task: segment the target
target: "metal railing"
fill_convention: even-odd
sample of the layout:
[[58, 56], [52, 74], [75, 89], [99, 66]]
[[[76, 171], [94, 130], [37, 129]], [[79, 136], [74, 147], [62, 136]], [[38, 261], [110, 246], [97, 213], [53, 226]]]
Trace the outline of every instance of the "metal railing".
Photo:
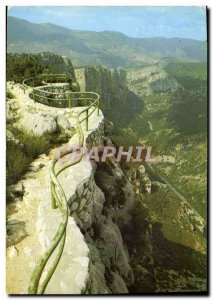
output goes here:
[[[50, 173], [51, 204], [53, 209], [59, 208], [61, 213], [61, 220], [57, 232], [56, 232], [48, 249], [42, 256], [37, 263], [32, 274], [28, 291], [31, 294], [43, 294], [59, 262], [63, 252], [66, 236], [66, 228], [70, 211], [67, 203], [67, 199], [62, 187], [57, 177], [65, 169], [79, 163], [82, 159], [82, 154], [78, 155], [78, 158], [64, 165], [60, 168], [56, 170], [57, 163], [60, 159], [69, 154], [78, 151], [76, 150], [70, 149], [62, 152], [58, 158], [55, 157], [51, 164]], [[86, 121], [86, 130], [88, 130], [88, 124], [89, 118], [93, 112], [97, 109], [97, 113], [99, 116], [99, 95], [91, 92], [77, 92], [67, 91], [62, 93], [45, 91], [43, 88], [49, 86], [51, 79], [51, 75], [49, 78], [46, 73], [45, 75], [37, 76], [37, 84], [43, 82], [42, 86], [36, 86], [35, 82], [36, 82], [35, 78], [31, 78], [24, 80], [23, 84], [26, 92], [28, 90], [30, 97], [34, 100], [42, 103], [48, 100], [48, 105], [52, 106], [57, 101], [62, 103], [66, 103], [65, 107], [71, 108], [74, 99], [79, 101], [78, 103], [84, 102], [84, 106], [88, 101], [90, 103], [80, 111], [75, 117], [77, 122], [76, 129], [78, 136], [80, 150], [83, 146], [84, 142], [84, 135], [81, 123]], [[47, 268], [48, 261], [55, 251], [57, 251], [55, 258], [44, 275], [45, 266]], [[63, 75], [65, 74], [60, 74], [61, 79]], [[56, 78], [55, 74], [52, 78]], [[43, 81], [45, 77], [46, 81]]]
[[37, 76], [26, 79], [23, 81], [24, 91], [30, 91], [29, 94], [30, 98], [37, 102], [50, 106], [54, 107], [65, 108], [70, 108], [74, 107], [85, 106], [85, 108], [80, 113], [81, 116], [85, 112], [85, 117], [80, 122], [86, 121], [86, 131], [88, 128], [89, 117], [97, 108], [97, 112], [99, 115], [99, 98], [100, 98], [99, 94], [92, 92], [74, 92], [70, 90], [66, 90], [61, 92], [48, 91], [48, 88], [59, 89], [64, 87], [56, 85], [59, 83], [64, 84], [64, 85], [69, 84], [70, 77], [65, 74], [43, 74]]
[[33, 87], [37, 86], [41, 86], [46, 84], [61, 83], [66, 83], [71, 82], [71, 75], [67, 74], [42, 74], [32, 77], [30, 77], [24, 80], [23, 81], [22, 83], [25, 88]]

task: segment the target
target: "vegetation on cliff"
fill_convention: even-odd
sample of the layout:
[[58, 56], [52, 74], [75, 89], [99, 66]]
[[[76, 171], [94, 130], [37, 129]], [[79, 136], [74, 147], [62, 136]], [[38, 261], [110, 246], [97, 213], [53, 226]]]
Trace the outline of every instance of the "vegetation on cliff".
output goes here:
[[[155, 156], [160, 155], [169, 155], [175, 157], [175, 163], [164, 162], [156, 165], [155, 168], [162, 172], [169, 180], [193, 205], [205, 218], [206, 206], [206, 183], [207, 135], [207, 67], [205, 63], [194, 63], [184, 62], [180, 63], [175, 61], [169, 60], [164, 68], [168, 72], [168, 76], [172, 76], [178, 81], [179, 85], [175, 91], [164, 91], [163, 87], [157, 91], [152, 91], [146, 94], [142, 88], [141, 95], [138, 86], [134, 87], [134, 82], [130, 82], [130, 88], [142, 97], [144, 104], [144, 108], [139, 117], [134, 119], [129, 126], [141, 142], [152, 146]], [[141, 69], [141, 85], [143, 85], [145, 80], [150, 80], [143, 76], [143, 69]], [[152, 81], [152, 86], [156, 83]]]
[[14, 54], [8, 53], [7, 56], [7, 69], [6, 67], [7, 72], [6, 77], [7, 75], [7, 81], [12, 81], [20, 83], [25, 79], [42, 74], [56, 74], [65, 73], [70, 76], [70, 79], [75, 83], [75, 79], [74, 70], [71, 61], [59, 55], [51, 53], [45, 52], [47, 53], [31, 54], [22, 53], [20, 54], [16, 53]]

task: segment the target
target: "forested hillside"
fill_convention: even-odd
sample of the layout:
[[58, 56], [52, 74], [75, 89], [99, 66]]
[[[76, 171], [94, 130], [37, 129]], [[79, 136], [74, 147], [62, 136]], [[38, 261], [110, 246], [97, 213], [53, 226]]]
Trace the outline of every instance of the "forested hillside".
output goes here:
[[206, 61], [206, 51], [207, 45], [206, 41], [199, 41], [187, 39], [174, 38], [170, 39], [162, 38], [153, 38], [147, 39], [131, 38], [121, 33], [108, 31], [98, 32], [91, 32], [76, 30], [72, 30], [51, 24], [34, 24], [24, 20], [13, 17], [8, 17], [7, 30], [8, 39], [7, 40], [7, 51], [15, 53], [37, 53], [46, 51], [68, 56], [71, 59], [74, 66], [79, 66], [91, 64], [94, 65], [102, 64], [108, 67], [128, 67], [151, 64], [157, 62], [161, 59], [167, 57], [173, 57], [180, 60], [199, 61]]
[[35, 55], [23, 53], [19, 54], [15, 54], [7, 53], [7, 67], [6, 71], [7, 81], [13, 81], [21, 83], [24, 79], [42, 74], [49, 73], [55, 74], [65, 73], [70, 76], [70, 80], [75, 81], [74, 69], [70, 60], [65, 57], [56, 54], [45, 52], [47, 53], [33, 54]]

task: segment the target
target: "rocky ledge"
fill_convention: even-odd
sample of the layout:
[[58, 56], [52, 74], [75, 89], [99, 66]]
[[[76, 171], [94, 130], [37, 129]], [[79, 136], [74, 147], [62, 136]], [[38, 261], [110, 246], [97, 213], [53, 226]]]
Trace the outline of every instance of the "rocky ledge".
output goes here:
[[[134, 204], [134, 193], [130, 182], [123, 189], [124, 200], [121, 206], [111, 205], [110, 209], [104, 208], [105, 196], [94, 180], [97, 165], [84, 156], [80, 163], [67, 169], [59, 175], [59, 180], [65, 192], [71, 212], [68, 223], [65, 247], [61, 260], [45, 292], [47, 294], [79, 294], [83, 293], [92, 294], [128, 293], [128, 285], [131, 285], [134, 279], [132, 270], [129, 264], [128, 252], [124, 244], [120, 230], [120, 226], [130, 218], [131, 210]], [[7, 290], [9, 294], [27, 294], [30, 277], [38, 259], [48, 247], [60, 221], [60, 211], [51, 209], [50, 198], [50, 190], [49, 171], [52, 155], [58, 148], [51, 150], [48, 156], [42, 155], [32, 163], [28, 171], [21, 180], [10, 189], [14, 196], [15, 201], [8, 205], [8, 216], [9, 232], [16, 236], [19, 231], [20, 239], [16, 241], [8, 234], [9, 243], [7, 250], [7, 269], [8, 273]], [[26, 129], [30, 128], [30, 117], [26, 116], [29, 121], [27, 126], [23, 121], [27, 114], [33, 113], [34, 123], [38, 116], [38, 122], [41, 130], [33, 132], [39, 135], [45, 132], [47, 118], [57, 121], [57, 126], [63, 122], [63, 129], [69, 131], [64, 122], [75, 128], [75, 116], [81, 108], [73, 108], [71, 112], [48, 107], [30, 100], [18, 84], [13, 89], [17, 109], [11, 113], [20, 116], [16, 126], [23, 125]], [[84, 141], [85, 147], [103, 144], [105, 139], [104, 124], [104, 118], [101, 112], [98, 117], [96, 112], [90, 116], [89, 125], [89, 131], [84, 131], [85, 137]], [[113, 164], [113, 180], [126, 180], [118, 164]], [[77, 134], [73, 134], [67, 145], [77, 145], [78, 141]], [[50, 131], [55, 126], [49, 126]], [[16, 225], [21, 223], [22, 228]], [[45, 114], [45, 118], [41, 117]]]

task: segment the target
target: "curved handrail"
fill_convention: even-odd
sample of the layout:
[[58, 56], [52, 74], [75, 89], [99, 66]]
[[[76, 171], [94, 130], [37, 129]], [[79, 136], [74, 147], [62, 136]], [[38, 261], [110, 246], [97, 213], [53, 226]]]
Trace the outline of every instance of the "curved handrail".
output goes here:
[[[67, 82], [70, 78], [71, 80], [71, 76], [70, 76], [67, 74], [51, 74], [45, 73], [47, 74], [41, 74], [31, 77], [28, 78], [23, 80], [22, 83], [23, 86], [27, 88], [30, 87], [34, 87], [34, 83], [39, 79], [43, 79], [45, 80], [53, 78], [59, 79], [60, 78], [65, 78], [65, 81], [62, 82]], [[32, 86], [30, 85], [32, 84]]]
[[[22, 83], [25, 89], [31, 89], [29, 95], [33, 100], [46, 105], [50, 106], [54, 106], [58, 102], [59, 107], [65, 108], [67, 107], [69, 108], [74, 107], [75, 100], [82, 101], [89, 101], [89, 106], [85, 107], [80, 113], [81, 116], [85, 111], [86, 115], [82, 121], [86, 120], [86, 130], [88, 130], [88, 118], [93, 112], [89, 112], [92, 106], [96, 107], [99, 115], [99, 101], [100, 97], [98, 93], [92, 92], [78, 92], [67, 90], [63, 92], [58, 92], [46, 91], [45, 88], [52, 86], [54, 87], [54, 84], [59, 84], [50, 82], [52, 78], [63, 78], [69, 79], [69, 76], [65, 74], [42, 74], [36, 76], [25, 79]], [[36, 80], [43, 80], [49, 81], [45, 82], [43, 86], [35, 86]], [[61, 83], [67, 83], [66, 81]], [[58, 88], [58, 86], [55, 87]]]
[[[29, 294], [43, 294], [59, 262], [64, 249], [66, 234], [66, 228], [69, 214], [69, 210], [66, 196], [60, 183], [57, 177], [63, 170], [78, 163], [82, 160], [83, 154], [79, 155], [77, 159], [62, 167], [57, 172], [55, 168], [58, 161], [63, 157], [77, 150], [70, 149], [60, 153], [60, 157], [55, 157], [51, 164], [50, 172], [50, 176], [51, 198], [52, 208], [59, 208], [61, 213], [61, 220], [57, 232], [56, 232], [48, 249], [42, 256], [37, 263], [35, 268], [31, 277], [29, 288], [28, 290]], [[35, 101], [35, 91], [39, 91], [43, 93], [47, 93], [54, 96], [58, 95], [63, 96], [72, 95], [80, 95], [85, 94], [95, 96], [95, 99], [86, 97], [85, 99], [90, 101], [89, 106], [85, 107], [77, 114], [76, 118], [77, 122], [76, 129], [78, 135], [79, 145], [80, 149], [82, 149], [84, 142], [84, 135], [81, 123], [86, 120], [86, 130], [88, 130], [88, 118], [97, 108], [97, 112], [99, 116], [99, 96], [97, 93], [89, 92], [73, 92], [67, 91], [63, 93], [53, 93], [43, 90], [43, 87], [32, 87], [26, 84], [26, 80], [35, 80], [32, 78], [28, 78], [23, 81], [24, 88], [32, 88], [32, 96]], [[44, 279], [40, 282], [43, 272], [50, 258], [57, 248], [58, 251], [50, 269], [48, 270], [46, 275]], [[82, 119], [79, 117], [86, 112], [86, 117]], [[94, 105], [94, 109], [92, 111], [88, 111], [93, 107]], [[56, 99], [54, 100], [64, 101], [60, 99]]]

